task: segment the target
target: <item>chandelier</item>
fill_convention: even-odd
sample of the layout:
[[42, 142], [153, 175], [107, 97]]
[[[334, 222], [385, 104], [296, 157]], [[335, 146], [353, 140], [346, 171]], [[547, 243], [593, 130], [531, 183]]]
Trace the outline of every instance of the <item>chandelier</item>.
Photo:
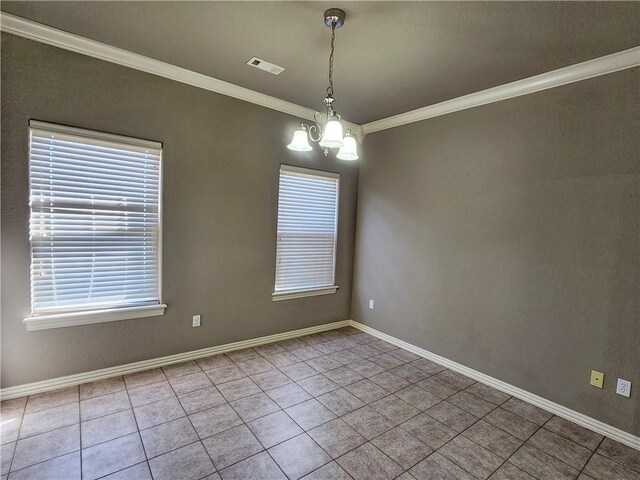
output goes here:
[[324, 16], [324, 23], [331, 28], [331, 44], [329, 60], [328, 86], [324, 100], [325, 106], [324, 114], [315, 111], [314, 118], [315, 125], [308, 126], [302, 122], [294, 134], [293, 139], [287, 148], [296, 151], [308, 151], [313, 150], [307, 139], [310, 139], [318, 144], [323, 149], [325, 156], [328, 155], [329, 149], [338, 148], [337, 158], [343, 160], [358, 160], [357, 143], [355, 135], [348, 129], [344, 135], [340, 117], [334, 109], [333, 70], [335, 30], [344, 24], [346, 15], [342, 9], [332, 8], [325, 11]]

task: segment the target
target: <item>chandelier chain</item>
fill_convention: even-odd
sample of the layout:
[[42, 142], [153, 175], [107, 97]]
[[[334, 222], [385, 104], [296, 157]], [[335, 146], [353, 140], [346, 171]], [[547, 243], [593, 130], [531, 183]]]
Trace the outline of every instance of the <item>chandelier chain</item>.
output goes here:
[[331, 45], [329, 61], [329, 85], [327, 89], [327, 97], [333, 97], [334, 90], [333, 89], [333, 71], [334, 49], [335, 33], [336, 23], [337, 22], [333, 21], [331, 26], [332, 30], [331, 41]]

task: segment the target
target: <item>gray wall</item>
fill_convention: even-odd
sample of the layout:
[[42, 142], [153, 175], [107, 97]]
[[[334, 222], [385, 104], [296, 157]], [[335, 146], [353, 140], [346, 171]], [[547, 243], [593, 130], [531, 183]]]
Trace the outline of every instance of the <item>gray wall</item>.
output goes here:
[[[640, 385], [639, 264], [639, 72], [627, 71], [370, 135], [361, 161], [356, 269], [352, 303], [351, 282], [358, 166], [322, 157], [316, 150], [304, 158], [283, 148], [298, 120], [284, 114], [104, 62], [2, 34], [2, 387], [10, 386], [350, 318], [355, 319], [427, 349], [636, 434], [640, 433], [640, 411], [636, 393], [630, 400], [613, 394], [617, 375]], [[164, 237], [163, 296], [169, 307], [163, 317], [32, 332], [26, 332], [21, 319], [29, 313], [27, 125], [29, 117], [164, 142]], [[273, 303], [269, 295], [273, 289], [278, 167], [280, 162], [341, 172], [342, 178], [337, 272], [338, 294]], [[591, 368], [607, 373], [604, 391], [587, 386]], [[191, 329], [191, 314], [203, 314], [203, 327]], [[376, 299], [376, 310], [366, 309], [368, 298]]]
[[[640, 435], [640, 314], [639, 181], [640, 83], [638, 70], [629, 70], [368, 135], [360, 169], [352, 319], [630, 432]], [[614, 394], [616, 376], [635, 382], [631, 400]], [[606, 372], [604, 390], [588, 386], [590, 369]], [[375, 310], [367, 309], [368, 298], [375, 299]]]
[[[299, 120], [272, 110], [73, 53], [2, 34], [2, 356], [2, 388], [10, 386], [297, 329], [349, 318], [350, 310], [357, 175], [357, 165], [322, 156], [317, 149], [309, 154], [295, 154], [284, 148]], [[21, 320], [29, 314], [28, 174], [28, 118], [161, 141], [164, 145], [163, 300], [169, 305], [164, 317], [159, 317], [41, 331], [27, 332]], [[337, 274], [337, 294], [277, 302], [270, 300], [274, 282], [278, 172], [281, 163], [341, 172]], [[202, 327], [191, 328], [191, 315], [202, 313]]]

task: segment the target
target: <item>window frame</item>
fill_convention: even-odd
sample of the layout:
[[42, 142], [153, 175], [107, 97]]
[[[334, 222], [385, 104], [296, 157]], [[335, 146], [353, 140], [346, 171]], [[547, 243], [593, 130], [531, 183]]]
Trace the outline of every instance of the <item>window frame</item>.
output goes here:
[[280, 290], [276, 290], [275, 286], [275, 282], [277, 278], [278, 258], [278, 228], [280, 196], [280, 187], [277, 196], [278, 206], [276, 218], [276, 248], [274, 278], [274, 286], [272, 296], [272, 301], [277, 301], [309, 297], [336, 293], [339, 288], [336, 282], [337, 249], [339, 225], [340, 183], [340, 173], [300, 167], [285, 164], [281, 164], [278, 173], [278, 186], [283, 172], [292, 172], [317, 177], [333, 178], [337, 180], [335, 217], [335, 224], [333, 250], [333, 268], [332, 272], [333, 280], [333, 284], [328, 286], [320, 286], [300, 289]]
[[[157, 303], [133, 305], [111, 306], [107, 308], [94, 308], [66, 310], [36, 314], [33, 310], [33, 288], [31, 274], [29, 276], [30, 302], [31, 314], [23, 319], [27, 331], [82, 325], [156, 316], [163, 316], [167, 306], [162, 300], [162, 270], [163, 204], [162, 200], [163, 188], [163, 144], [159, 142], [58, 124], [51, 123], [30, 119], [28, 129], [29, 140], [28, 145], [29, 217], [29, 230], [31, 230], [31, 189], [32, 185], [31, 166], [31, 157], [32, 135], [34, 130], [42, 130], [48, 132], [79, 136], [100, 142], [100, 141], [122, 143], [130, 146], [151, 148], [159, 151], [158, 184], [158, 227], [157, 250]], [[30, 269], [33, 264], [33, 247], [30, 232], [29, 237]]]

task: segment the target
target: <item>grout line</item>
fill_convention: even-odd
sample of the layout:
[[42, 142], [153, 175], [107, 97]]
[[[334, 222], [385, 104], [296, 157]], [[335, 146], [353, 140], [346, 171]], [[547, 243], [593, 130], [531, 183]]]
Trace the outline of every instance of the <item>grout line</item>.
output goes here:
[[[304, 403], [305, 401], [314, 400], [318, 402], [330, 411], [334, 416], [334, 417], [327, 421], [313, 427], [308, 430], [305, 430], [302, 426], [298, 424], [293, 417], [291, 417], [283, 408], [282, 410], [302, 431], [304, 433], [299, 434], [296, 436], [290, 438], [270, 447], [270, 448], [271, 449], [289, 440], [291, 440], [291, 438], [295, 438], [304, 434], [308, 436], [314, 443], [315, 444], [325, 452], [331, 460], [315, 469], [313, 471], [317, 470], [332, 462], [336, 460], [320, 445], [310, 436], [308, 432], [337, 419], [342, 419], [342, 417], [337, 415], [332, 411], [322, 404], [322, 402], [319, 402], [318, 397], [324, 395], [325, 393], [329, 393], [332, 391], [335, 391], [340, 389], [344, 387], [337, 384], [338, 388], [330, 391], [330, 392], [326, 392], [322, 394], [317, 396], [313, 395], [305, 389], [298, 384], [298, 382], [307, 379], [305, 378], [310, 378], [314, 376], [321, 375], [331, 381], [329, 378], [324, 375], [323, 376], [323, 372], [319, 372], [315, 375], [312, 375], [308, 377], [302, 378], [297, 381], [291, 379], [295, 385], [299, 386], [298, 387], [303, 389], [307, 394], [311, 395], [311, 398], [288, 407], [286, 408], [290, 408], [301, 403]], [[312, 360], [314, 358], [320, 358], [318, 357], [313, 357], [313, 358], [301, 361], [312, 368], [314, 368], [313, 366], [308, 364], [307, 362], [308, 360]], [[266, 450], [269, 455], [274, 461], [277, 465], [277, 462], [273, 458], [267, 448]], [[343, 455], [345, 455], [350, 452], [362, 445], [360, 445], [349, 451], [344, 453]], [[327, 356], [331, 354], [324, 354], [323, 352], [322, 356]], [[276, 369], [283, 373], [281, 370], [276, 367]], [[342, 350], [345, 350], [351, 347], [346, 347], [346, 348]], [[369, 440], [368, 439], [365, 443], [369, 442]], [[341, 364], [341, 366], [347, 366], [342, 364]], [[306, 474], [310, 474], [312, 472], [310, 472]], [[349, 425], [350, 428], [354, 428], [352, 427]], [[336, 367], [336, 368], [340, 368], [341, 367]], [[349, 476], [352, 478], [350, 474]], [[360, 407], [363, 408], [365, 407]]]
[[[25, 411], [23, 414], [23, 416], [31, 415], [49, 410], [53, 408], [57, 408], [78, 402], [79, 402], [79, 398], [78, 400], [66, 401], [63, 403], [57, 404], [52, 406], [39, 409], [34, 411], [26, 412], [26, 405], [25, 407]], [[71, 387], [69, 387], [64, 387], [64, 389], [67, 389]], [[26, 397], [30, 397], [34, 395], [30, 395]], [[49, 392], [43, 392], [46, 393], [51, 393]], [[56, 391], [51, 391], [54, 392]]]
[[[250, 428], [247, 422], [246, 423], [238, 413], [229, 400], [221, 393], [225, 399], [227, 403], [234, 411], [239, 418], [242, 423], [251, 433], [258, 442], [262, 446], [263, 450], [251, 456], [234, 463], [226, 466], [223, 470], [231, 467], [234, 465], [263, 452], [266, 452], [276, 465], [282, 472], [286, 476], [287, 476], [282, 469], [275, 459], [272, 457], [267, 448], [265, 448], [264, 444], [258, 439]], [[240, 362], [246, 361], [251, 359], [240, 360], [242, 359], [234, 360], [230, 358], [230, 359], [235, 366], [241, 369], [246, 376], [240, 378], [249, 378], [257, 387], [261, 391], [254, 394], [245, 396], [234, 400], [233, 401], [241, 400], [259, 394], [257, 393], [262, 393], [266, 395], [272, 401], [271, 397], [268, 395], [267, 391], [255, 383], [251, 378], [251, 376], [246, 374], [247, 372], [242, 369], [238, 364]], [[286, 415], [289, 416], [280, 405], [274, 402], [278, 407], [279, 410], [261, 416], [251, 420], [252, 421], [257, 420], [264, 417], [275, 413], [282, 412]], [[259, 372], [253, 375], [258, 375], [261, 373], [265, 373], [272, 370], [275, 370], [281, 373], [291, 380], [292, 383], [296, 384], [296, 382], [291, 379], [283, 372], [277, 367], [272, 364], [270, 364], [273, 368], [268, 370], [264, 372]], [[291, 439], [291, 438], [295, 438], [303, 434], [307, 434], [308, 437], [307, 431], [298, 425], [302, 429], [302, 433], [290, 438], [286, 439], [281, 442], [275, 444], [268, 448], [273, 448]], [[214, 436], [227, 431], [233, 428], [240, 426], [241, 425], [237, 425], [224, 430], [213, 435]], [[256, 353], [260, 356], [257, 358], [263, 358], [268, 362], [264, 356], [258, 351]], [[293, 418], [289, 417], [293, 422], [297, 424]], [[214, 466], [218, 472], [218, 470], [214, 462]], [[229, 383], [227, 382], [221, 382], [224, 383]], [[273, 388], [278, 388], [277, 386]], [[209, 436], [205, 438], [210, 438]], [[288, 385], [288, 383], [284, 385]], [[304, 403], [300, 402], [298, 403]], [[276, 343], [278, 342], [273, 342]], [[273, 389], [268, 389], [271, 390]], [[298, 404], [293, 404], [296, 405]], [[212, 462], [213, 464], [213, 459]]]
[[[422, 412], [437, 422], [443, 425], [447, 428], [456, 432], [456, 435], [444, 444], [435, 450], [425, 458], [427, 458], [432, 454], [437, 452], [445, 458], [453, 463], [464, 471], [468, 473], [473, 477], [477, 477], [470, 472], [469, 472], [455, 462], [450, 459], [446, 456], [439, 453], [441, 449], [451, 442], [457, 438], [462, 435], [466, 439], [477, 445], [481, 448], [501, 459], [503, 459], [490, 450], [481, 445], [478, 444], [468, 437], [464, 436], [464, 432], [469, 428], [476, 424], [483, 419], [488, 415], [499, 408], [511, 398], [511, 396], [500, 404], [498, 405], [478, 397], [471, 392], [466, 392], [469, 394], [487, 403], [492, 405], [494, 408], [486, 414], [481, 417], [476, 416], [476, 415], [463, 407], [458, 406], [447, 401], [448, 399], [462, 392], [466, 391], [478, 382], [476, 381], [470, 385], [457, 391], [455, 394], [450, 395], [443, 399], [432, 393], [435, 396], [441, 400]], [[461, 432], [457, 432], [447, 425], [436, 418], [428, 414], [426, 411], [440, 404], [445, 401], [450, 404], [462, 410], [476, 418], [476, 419], [472, 424], [467, 427]], [[431, 374], [425, 378], [438, 378], [439, 380], [449, 384], [456, 388], [460, 388], [459, 386], [447, 381], [443, 378], [437, 377], [448, 368], [439, 372]], [[492, 474], [504, 465], [508, 460], [511, 456], [510, 454], [492, 473]], [[415, 386], [423, 380], [414, 383]], [[422, 389], [430, 393], [426, 389]], [[411, 435], [411, 432], [406, 431]], [[520, 441], [522, 440], [513, 437]], [[405, 470], [408, 471], [409, 469]]]
[[99, 480], [116, 473], [118, 473], [138, 465], [140, 465], [144, 463], [147, 463], [148, 469], [149, 467], [149, 472], [151, 472], [150, 467], [148, 466], [148, 462], [146, 459], [145, 461], [139, 462], [129, 466], [106, 474], [96, 478], [95, 480]]
[[[526, 445], [528, 445], [528, 444], [529, 439], [539, 431], [544, 426], [540, 425], [536, 430], [536, 431], [531, 434], [526, 440], [522, 441], [522, 444], [508, 457], [502, 463], [498, 469], [502, 467], [505, 464], [519, 451]], [[511, 465], [513, 465], [520, 470], [531, 476], [535, 478], [539, 478], [533, 475], [535, 474], [525, 470], [514, 464]], [[498, 429], [502, 430], [501, 428], [497, 427], [493, 426]], [[536, 448], [530, 445], [529, 446]], [[539, 479], [542, 480], [546, 480], [544, 479]], [[520, 440], [519, 437], [518, 440]]]
[[[313, 470], [306, 474], [305, 473], [305, 477], [312, 474], [313, 473], [332, 463], [336, 463], [341, 470], [348, 476], [348, 478], [353, 480], [353, 476], [352, 476], [345, 470], [341, 467], [337, 461], [337, 459], [333, 459], [331, 456], [331, 461]], [[351, 452], [347, 452], [343, 455], [345, 455]], [[337, 457], [339, 458], [343, 457], [341, 456], [342, 457]]]
[[[555, 460], [556, 460], [566, 465], [577, 472], [580, 470], [573, 466], [568, 464], [565, 462], [533, 445], [532, 445], [527, 441], [521, 446], [519, 450], [526, 446], [527, 446], [536, 450], [541, 453], [549, 456]], [[528, 472], [526, 472], [533, 476], [535, 474]], [[538, 430], [542, 429], [542, 427], [540, 427], [536, 432], [536, 434]], [[543, 479], [539, 479], [541, 480], [545, 480], [544, 477]]]
[[[247, 459], [265, 452], [273, 462], [286, 478], [288, 478], [288, 477], [277, 462], [271, 455], [268, 451], [268, 450], [263, 443], [255, 434], [251, 429], [248, 424], [237, 412], [235, 409], [222, 393], [221, 393], [232, 409], [238, 416], [243, 425], [247, 428], [256, 440], [262, 446], [263, 450], [251, 456], [234, 463], [226, 466], [223, 470], [227, 469]], [[262, 393], [266, 394], [266, 392], [258, 385], [250, 379], [249, 376], [243, 377], [244, 378], [248, 378], [254, 383], [261, 392]], [[277, 411], [275, 412], [271, 412], [270, 414], [264, 415], [255, 419], [251, 420], [251, 421], [259, 419], [269, 415], [272, 413], [277, 413]], [[246, 374], [243, 369], [239, 367], [233, 359], [230, 359], [236, 366]], [[235, 400], [239, 400], [243, 398], [247, 398], [252, 395], [248, 395], [250, 396], [242, 397]], [[273, 448], [275, 446], [288, 440], [288, 439], [271, 447], [269, 448]], [[282, 408], [278, 411], [282, 411], [286, 414]], [[214, 462], [214, 466], [216, 469], [218, 472], [217, 468]], [[224, 432], [218, 432], [216, 435]], [[281, 407], [280, 406], [276, 404], [279, 408]], [[259, 358], [264, 358], [260, 356], [259, 356]], [[229, 429], [225, 430], [223, 431], [228, 431]], [[268, 394], [266, 395], [270, 398]], [[277, 369], [275, 366], [273, 367]], [[259, 352], [255, 352], [258, 353], [259, 355]], [[238, 360], [241, 361], [243, 360]], [[236, 427], [231, 427], [234, 428]]]
[[[77, 452], [81, 453], [81, 449], [78, 449], [58, 455], [52, 457], [18, 469], [9, 472], [9, 474], [15, 474], [15, 472], [18, 472], [37, 465], [40, 465], [47, 462], [73, 454]], [[65, 428], [67, 427], [62, 427]]]
[[[123, 379], [123, 388], [119, 390], [117, 390], [102, 394], [91, 397], [80, 399], [79, 402], [84, 402], [109, 395], [124, 391], [126, 391], [126, 387]], [[110, 379], [114, 378], [118, 378], [116, 377], [111, 377]], [[119, 377], [122, 378], [122, 376]]]
[[577, 446], [585, 449], [592, 453], [596, 453], [597, 449], [601, 444], [607, 437], [603, 437], [599, 442], [596, 450], [592, 450], [588, 447], [584, 445], [579, 443], [573, 439], [569, 437], [557, 432], [550, 429], [546, 427], [547, 423], [555, 417], [555, 415], [549, 419], [543, 426], [544, 430], [565, 440], [568, 441]]
[[579, 470], [578, 478], [582, 474], [594, 455], [595, 455], [600, 447], [604, 441], [606, 437], [603, 436], [595, 450], [593, 450], [591, 454], [580, 471]]
[[[535, 435], [536, 435], [538, 431], [542, 430], [547, 423], [554, 417], [552, 416], [548, 419], [531, 435], [527, 439], [516, 452], [509, 457], [510, 459], [518, 451], [526, 446], [528, 446], [544, 454], [548, 455], [556, 460], [561, 462], [573, 469], [579, 471], [574, 466], [570, 465], [562, 460], [544, 451], [529, 443], [530, 439]], [[535, 475], [529, 472], [525, 472], [533, 476]], [[518, 467], [519, 468], [524, 471], [522, 468]], [[523, 416], [519, 418], [524, 418]], [[514, 412], [510, 412], [516, 414]]]
[[[214, 473], [219, 472], [211, 456], [201, 440], [203, 440], [193, 424], [191, 419], [184, 409], [174, 389], [173, 390], [173, 386], [169, 381], [169, 384], [181, 408], [184, 412], [187, 420], [195, 433], [198, 440], [191, 443], [186, 444], [158, 455], [152, 458], [156, 458], [181, 448], [198, 443], [201, 445], [208, 457], [214, 469]], [[145, 456], [147, 456], [147, 462], [149, 459], [145, 450]], [[184, 418], [183, 416], [179, 418]], [[210, 472], [207, 476], [211, 474]], [[144, 441], [143, 444], [144, 447]]]
[[[596, 434], [603, 437], [598, 443], [598, 445], [595, 450], [593, 450], [585, 445], [584, 445], [569, 437], [560, 432], [553, 430], [549, 429], [546, 425], [554, 418], [562, 418], [554, 415], [544, 424], [544, 429], [549, 432], [554, 434], [579, 446], [588, 450], [594, 453], [596, 452], [600, 445], [607, 437], [603, 436], [604, 435]], [[580, 427], [590, 432], [595, 433], [590, 430], [584, 427]]]
[[[429, 456], [437, 452], [445, 458], [453, 463], [464, 471], [468, 473], [473, 477], [477, 478], [473, 473], [469, 472], [452, 460], [446, 456], [439, 453], [441, 449], [457, 438], [462, 435], [466, 439], [471, 441], [480, 447], [499, 458], [501, 458], [490, 450], [480, 445], [463, 435], [466, 430], [476, 424], [489, 414], [494, 411], [500, 407], [500, 405], [491, 404], [495, 407], [489, 412], [485, 415], [481, 417], [477, 417], [476, 415], [469, 411], [463, 408], [449, 402], [446, 402], [462, 410], [476, 418], [476, 420], [470, 425], [466, 427], [462, 432], [458, 432], [454, 430], [450, 427], [427, 413], [427, 410], [436, 406], [440, 404], [455, 395], [466, 390], [478, 382], [474, 382], [474, 383], [468, 386], [449, 396], [445, 399], [441, 399], [441, 401], [425, 410], [424, 413], [431, 418], [436, 421], [455, 432], [457, 432], [455, 436], [433, 451]], [[507, 457], [501, 465], [492, 472], [492, 474], [502, 466], [510, 457]], [[439, 379], [445, 382], [458, 388], [458, 386], [448, 382], [443, 379]], [[439, 372], [437, 373], [430, 376], [434, 377], [438, 375], [443, 372]], [[509, 400], [505, 400], [501, 405], [505, 403], [505, 402]], [[472, 395], [474, 395], [470, 392], [466, 392]], [[407, 433], [411, 434], [411, 432], [407, 432]], [[491, 403], [490, 401], [486, 403]]]
[[20, 418], [20, 423], [18, 427], [18, 430], [13, 451], [12, 456], [7, 474], [7, 479], [12, 470], [13, 464], [18, 447], [18, 443], [20, 439], [20, 433], [22, 428], [22, 424], [24, 419], [26, 408], [28, 401], [28, 396], [26, 402], [25, 400], [25, 405], [24, 407], [22, 416]]
[[[151, 469], [149, 461], [144, 444], [141, 437], [140, 430], [137, 417], [136, 418], [135, 412], [129, 393], [129, 389], [123, 376], [122, 376], [125, 387], [125, 391], [131, 407], [131, 414], [133, 415], [134, 421], [136, 425], [138, 436], [143, 449], [143, 454], [144, 452], [146, 462], [152, 479], [153, 479], [153, 473]], [[163, 370], [161, 370], [165, 378], [166, 380], [166, 376]]]
[[[597, 448], [592, 452], [601, 456], [606, 459], [611, 461], [622, 467], [623, 469], [636, 473], [636, 471], [631, 469], [630, 467], [620, 462], [616, 459], [605, 454], [597, 452], [602, 444], [608, 437], [604, 436], [604, 437], [600, 442]], [[632, 448], [622, 444], [620, 444], [628, 448]], [[610, 440], [615, 442], [615, 440], [611, 439]]]
[[[12, 471], [13, 463], [18, 445], [19, 441], [25, 440], [36, 436], [46, 434], [58, 430], [75, 426], [77, 424], [66, 425], [32, 435], [20, 439], [20, 434], [22, 430], [23, 422], [25, 416], [44, 411], [50, 408], [56, 408], [56, 407], [68, 405], [75, 402], [69, 402], [63, 404], [35, 411], [28, 414], [23, 413], [20, 419], [20, 424], [18, 430], [18, 435], [15, 441], [16, 445], [15, 445], [9, 469], [8, 476]], [[79, 449], [70, 451], [60, 455], [57, 455], [51, 458], [17, 469], [16, 471], [31, 467], [31, 466], [40, 464], [50, 460], [74, 453], [81, 450], [80, 438], [79, 440]], [[24, 412], [29, 400], [29, 396], [27, 396], [27, 400], [25, 403]]]
[[[460, 434], [454, 437], [443, 445], [437, 449], [431, 454], [429, 456], [433, 455], [433, 453], [437, 453], [450, 462], [472, 477], [480, 480], [484, 479], [479, 479], [476, 475], [466, 469], [447, 456], [442, 453], [441, 454], [441, 450], [457, 438]], [[505, 463], [503, 462], [500, 466], [490, 473], [492, 474]]]
[[82, 434], [82, 428], [81, 413], [80, 394], [80, 390], [78, 385], [78, 417], [79, 439], [79, 446], [80, 448], [79, 452], [80, 468], [80, 477], [82, 480], [83, 474], [83, 457]]
[[[464, 435], [464, 432], [484, 419], [488, 415], [499, 408], [501, 406], [495, 406], [491, 411], [482, 417], [478, 418], [474, 423], [470, 425], [457, 435], [435, 451], [439, 452], [445, 446], [456, 438], [462, 436], [466, 439], [477, 445], [484, 450], [492, 454], [502, 460], [502, 458], [494, 452], [472, 440]], [[502, 462], [496, 469], [492, 471], [490, 475], [492, 475], [504, 465], [515, 452], [514, 452], [506, 458]], [[448, 457], [439, 453], [443, 456], [463, 470], [466, 471], [463, 467], [459, 465]], [[467, 471], [471, 476], [476, 477], [472, 473]], [[518, 449], [522, 446], [526, 442], [522, 442], [522, 445]], [[500, 405], [504, 404], [507, 400]], [[515, 437], [514, 438], [521, 441]]]
[[[531, 423], [537, 427], [533, 434], [529, 435], [525, 440], [520, 439], [520, 437], [516, 437], [512, 434], [503, 428], [492, 423], [487, 421], [486, 423], [488, 423], [495, 428], [499, 429], [500, 430], [513, 436], [522, 442], [525, 443], [527, 442], [529, 438], [535, 434], [541, 427], [536, 424], [525, 419], [523, 420], [525, 420], [530, 423]], [[492, 410], [492, 412], [500, 408], [500, 409], [517, 416], [522, 419], [524, 418], [522, 417], [499, 406], [496, 409]], [[482, 418], [484, 419], [486, 416]]]
[[[575, 470], [581, 471], [586, 466], [586, 462], [582, 469], [578, 469], [574, 466], [569, 464], [563, 460], [554, 455], [539, 448], [529, 443], [530, 439], [537, 434], [540, 430], [544, 430], [548, 431], [553, 434], [554, 432], [544, 428], [547, 424], [554, 416], [553, 414], [551, 417], [546, 420], [543, 424], [539, 426], [534, 433], [525, 440], [522, 446], [518, 450], [524, 446], [527, 445], [545, 454], [566, 465]], [[523, 419], [535, 424], [535, 423], [516, 413], [509, 410], [507, 411]], [[575, 444], [575, 445], [584, 447], [576, 442], [560, 435], [559, 436]], [[593, 451], [589, 459], [597, 452]], [[605, 437], [604, 436], [599, 445], [603, 442]]]

